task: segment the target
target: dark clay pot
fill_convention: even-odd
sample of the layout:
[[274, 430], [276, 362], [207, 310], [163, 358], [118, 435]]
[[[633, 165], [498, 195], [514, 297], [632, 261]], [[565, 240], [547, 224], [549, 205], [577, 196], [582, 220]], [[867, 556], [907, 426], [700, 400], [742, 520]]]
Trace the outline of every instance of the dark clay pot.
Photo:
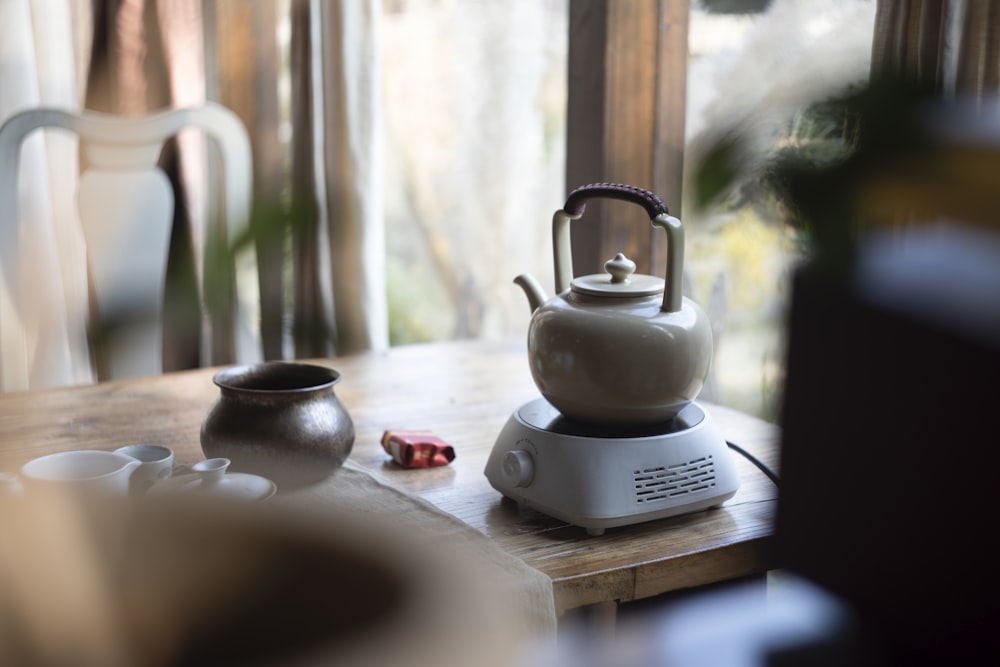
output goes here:
[[201, 433], [202, 450], [207, 458], [222, 457], [232, 460], [231, 470], [251, 473], [270, 478], [281, 488], [315, 483], [324, 479], [341, 466], [351, 451], [356, 436], [352, 419], [333, 391], [341, 375], [334, 369], [316, 365], [286, 362], [266, 362], [258, 364], [229, 367], [218, 372], [213, 379], [222, 392], [203, 423]]

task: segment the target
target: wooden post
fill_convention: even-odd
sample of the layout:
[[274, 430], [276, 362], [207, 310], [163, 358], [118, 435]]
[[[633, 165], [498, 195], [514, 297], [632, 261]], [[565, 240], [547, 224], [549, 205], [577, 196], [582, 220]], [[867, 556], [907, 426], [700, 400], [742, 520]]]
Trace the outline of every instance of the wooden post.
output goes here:
[[[566, 172], [567, 190], [591, 182], [621, 182], [651, 190], [665, 199], [672, 215], [680, 215], [686, 99], [687, 43], [689, 4], [686, 0], [575, 0], [570, 3], [568, 73], [567, 161]], [[630, 204], [598, 201], [590, 204], [584, 218], [572, 225], [574, 275], [602, 272], [603, 263], [621, 250], [638, 264], [638, 272], [662, 275], [667, 244], [661, 233], [652, 228], [644, 211]]]

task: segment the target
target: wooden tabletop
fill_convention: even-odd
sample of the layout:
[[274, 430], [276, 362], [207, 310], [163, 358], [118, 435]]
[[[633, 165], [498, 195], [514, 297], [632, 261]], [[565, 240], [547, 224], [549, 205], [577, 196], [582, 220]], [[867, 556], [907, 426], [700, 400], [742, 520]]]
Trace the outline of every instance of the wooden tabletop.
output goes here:
[[[479, 530], [552, 579], [557, 612], [598, 602], [634, 600], [668, 592], [763, 573], [769, 568], [768, 549], [778, 492], [769, 479], [739, 456], [737, 464], [742, 484], [736, 495], [719, 509], [610, 530], [598, 537], [503, 499], [482, 474], [486, 460], [503, 424], [518, 406], [539, 396], [529, 374], [524, 341], [519, 340], [467, 341], [415, 345], [315, 362], [335, 367], [343, 376], [335, 391], [354, 419], [357, 436], [351, 459], [387, 482], [423, 498]], [[199, 440], [200, 424], [219, 393], [211, 380], [215, 369], [200, 370], [72, 388], [0, 394], [0, 470], [13, 471], [35, 456], [72, 449], [111, 449], [137, 441], [171, 446], [179, 463], [192, 463], [203, 458]], [[447, 467], [407, 470], [396, 465], [379, 445], [382, 432], [392, 428], [428, 428], [455, 447], [456, 459]], [[720, 406], [704, 404], [728, 440], [742, 446], [776, 471], [778, 463], [778, 429], [774, 425]]]

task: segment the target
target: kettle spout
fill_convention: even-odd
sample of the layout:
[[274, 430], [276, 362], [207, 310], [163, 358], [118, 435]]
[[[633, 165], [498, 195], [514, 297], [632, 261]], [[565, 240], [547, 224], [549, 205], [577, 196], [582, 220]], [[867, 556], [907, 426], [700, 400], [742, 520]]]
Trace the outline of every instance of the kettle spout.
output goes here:
[[524, 291], [528, 299], [532, 313], [548, 299], [538, 281], [528, 274], [521, 274], [515, 278], [513, 282], [521, 287]]

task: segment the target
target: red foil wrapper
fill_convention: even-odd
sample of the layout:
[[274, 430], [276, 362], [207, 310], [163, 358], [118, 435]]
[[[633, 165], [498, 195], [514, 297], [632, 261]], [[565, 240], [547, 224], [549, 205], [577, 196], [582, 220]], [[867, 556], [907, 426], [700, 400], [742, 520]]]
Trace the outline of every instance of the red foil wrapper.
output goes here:
[[455, 457], [454, 448], [429, 430], [416, 429], [418, 430], [386, 430], [383, 435], [381, 441], [383, 448], [399, 464], [408, 468], [422, 468], [448, 465]]

